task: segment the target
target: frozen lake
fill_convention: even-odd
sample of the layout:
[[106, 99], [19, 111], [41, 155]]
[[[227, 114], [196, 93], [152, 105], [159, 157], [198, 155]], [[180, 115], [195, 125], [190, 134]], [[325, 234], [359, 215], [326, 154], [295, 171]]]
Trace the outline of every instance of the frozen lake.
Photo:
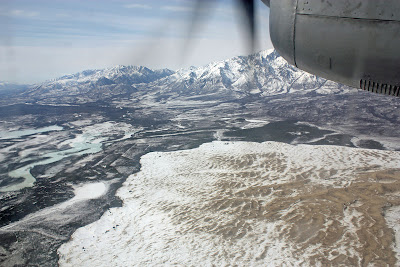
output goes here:
[[26, 136], [40, 133], [44, 133], [54, 131], [59, 131], [63, 130], [63, 127], [57, 125], [53, 125], [51, 126], [35, 129], [29, 129], [13, 131], [0, 131], [0, 140], [11, 139], [18, 138]]

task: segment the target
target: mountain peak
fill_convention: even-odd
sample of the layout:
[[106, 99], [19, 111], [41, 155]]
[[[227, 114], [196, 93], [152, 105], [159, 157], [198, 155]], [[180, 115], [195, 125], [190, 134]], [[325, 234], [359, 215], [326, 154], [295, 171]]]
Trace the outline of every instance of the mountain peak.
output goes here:
[[262, 97], [281, 94], [294, 93], [306, 94], [311, 92], [319, 94], [339, 93], [348, 91], [347, 87], [327, 81], [323, 79], [307, 73], [291, 66], [274, 50], [264, 50], [248, 56], [238, 56], [226, 60], [214, 62], [202, 67], [192, 67], [185, 69], [181, 69], [176, 72], [168, 69], [153, 70], [143, 66], [119, 65], [101, 70], [87, 70], [71, 75], [67, 75], [53, 81], [44, 83], [27, 93], [29, 93], [40, 99], [56, 98], [60, 96], [68, 96], [68, 99], [91, 102], [116, 95], [125, 95], [130, 93], [139, 92], [145, 94], [151, 90], [157, 94], [165, 93], [173, 95], [207, 95], [212, 94], [219, 97], [238, 98], [248, 95], [257, 95]]
[[[205, 66], [178, 70], [175, 74], [154, 82], [154, 86], [161, 88], [165, 91], [170, 91], [177, 90], [186, 94], [193, 95], [214, 93], [237, 95], [256, 95], [265, 96], [298, 92], [297, 93], [323, 92], [325, 94], [331, 92], [328, 90], [320, 90], [327, 82], [326, 80], [302, 71], [289, 65], [275, 50], [271, 49], [258, 52], [248, 56], [237, 56], [226, 60], [213, 62]], [[338, 89], [332, 93], [342, 92], [346, 88], [341, 85], [336, 84]]]
[[279, 56], [280, 55], [276, 52], [277, 51], [273, 49], [270, 49], [266, 50], [262, 50], [254, 54], [257, 55], [258, 55], [262, 57], [267, 57], [271, 55], [275, 56]]

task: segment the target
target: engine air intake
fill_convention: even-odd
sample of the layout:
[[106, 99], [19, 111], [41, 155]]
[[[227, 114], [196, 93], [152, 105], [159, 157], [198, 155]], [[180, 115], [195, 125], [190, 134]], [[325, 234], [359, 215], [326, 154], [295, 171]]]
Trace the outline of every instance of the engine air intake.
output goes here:
[[380, 94], [382, 94], [399, 97], [400, 95], [400, 86], [395, 86], [387, 84], [383, 84], [371, 81], [363, 80], [364, 79], [360, 80], [360, 89]]

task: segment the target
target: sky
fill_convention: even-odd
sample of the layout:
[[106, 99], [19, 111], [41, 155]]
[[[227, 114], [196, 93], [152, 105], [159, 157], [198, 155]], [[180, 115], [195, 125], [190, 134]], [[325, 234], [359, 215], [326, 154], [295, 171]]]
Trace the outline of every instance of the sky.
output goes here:
[[[192, 0], [85, 0], [0, 0], [0, 81], [23, 83], [37, 83], [64, 75], [88, 69], [98, 69], [120, 65], [140, 65], [155, 69], [160, 68], [169, 68], [174, 70], [191, 66], [201, 66], [212, 62], [250, 53], [248, 45], [248, 31], [243, 27], [244, 23], [234, 0], [216, 0], [205, 9], [198, 13], [201, 22], [193, 25], [194, 9]], [[268, 30], [269, 10], [262, 2], [257, 1], [257, 12], [258, 40], [255, 51], [263, 50], [272, 48]]]

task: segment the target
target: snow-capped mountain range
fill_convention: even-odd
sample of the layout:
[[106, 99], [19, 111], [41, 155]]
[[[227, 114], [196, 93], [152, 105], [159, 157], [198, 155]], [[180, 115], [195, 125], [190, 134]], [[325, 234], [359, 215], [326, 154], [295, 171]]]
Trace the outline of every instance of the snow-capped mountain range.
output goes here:
[[[322, 93], [336, 93], [340, 91], [346, 91], [350, 88], [326, 80], [304, 72], [291, 66], [273, 50], [264, 51], [248, 56], [241, 56], [222, 61], [209, 64], [203, 67], [181, 70], [169, 76], [154, 82], [154, 86], [164, 87], [202, 93], [219, 90], [226, 90], [244, 94], [258, 94], [264, 96], [288, 93], [300, 91], [306, 92], [315, 91]], [[323, 90], [328, 88], [332, 90]]]
[[303, 93], [331, 94], [344, 93], [355, 90], [350, 88], [315, 76], [304, 72], [291, 66], [273, 50], [267, 50], [248, 56], [239, 56], [227, 60], [211, 63], [202, 67], [193, 67], [176, 71], [167, 69], [153, 70], [140, 66], [118, 66], [101, 70], [89, 70], [51, 80], [34, 86], [23, 94], [24, 98], [40, 101], [64, 100], [68, 102], [82, 103], [103, 100], [120, 95], [125, 95], [137, 92], [148, 92], [148, 90], [155, 90], [165, 93], [173, 93], [188, 95], [214, 94], [233, 95], [237, 98], [243, 96], [253, 95], [266, 96], [298, 92]]
[[75, 85], [93, 83], [100, 85], [123, 84], [129, 85], [141, 83], [149, 83], [167, 76], [173, 74], [174, 72], [168, 69], [154, 70], [141, 66], [127, 66], [119, 65], [114, 67], [101, 70], [88, 70], [74, 74], [70, 75], [63, 76], [59, 78], [49, 82], [48, 84], [56, 84]]

